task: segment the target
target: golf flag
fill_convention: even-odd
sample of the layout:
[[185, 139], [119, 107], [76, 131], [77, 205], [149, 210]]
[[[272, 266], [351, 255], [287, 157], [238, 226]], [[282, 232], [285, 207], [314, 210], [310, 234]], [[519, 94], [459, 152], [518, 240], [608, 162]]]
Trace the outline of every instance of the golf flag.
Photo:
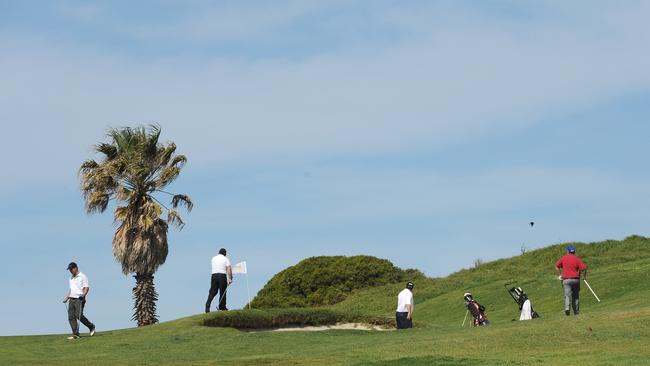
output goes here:
[[231, 268], [233, 274], [245, 274], [248, 299], [248, 305], [249, 309], [251, 308], [250, 291], [248, 280], [247, 270], [247, 266], [246, 261], [241, 262], [237, 263]]
[[232, 273], [235, 274], [247, 274], [247, 270], [246, 261], [241, 262], [237, 263], [232, 267]]

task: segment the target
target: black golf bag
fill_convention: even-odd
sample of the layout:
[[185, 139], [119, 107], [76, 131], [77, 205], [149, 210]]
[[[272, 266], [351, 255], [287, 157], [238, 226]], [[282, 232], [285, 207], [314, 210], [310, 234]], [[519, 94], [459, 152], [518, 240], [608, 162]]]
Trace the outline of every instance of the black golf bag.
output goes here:
[[465, 305], [467, 309], [473, 318], [473, 322], [474, 326], [480, 326], [489, 325], [489, 321], [485, 315], [485, 307], [477, 302], [477, 301], [473, 299], [471, 293], [465, 293], [464, 295]]
[[[532, 303], [525, 292], [519, 287], [513, 287], [508, 290], [507, 285], [505, 285], [507, 290], [518, 306], [520, 311], [528, 311], [528, 307], [530, 310], [530, 318], [534, 319], [541, 317], [532, 307]], [[522, 320], [524, 319], [523, 314], [521, 319]], [[528, 302], [528, 304], [525, 303]]]

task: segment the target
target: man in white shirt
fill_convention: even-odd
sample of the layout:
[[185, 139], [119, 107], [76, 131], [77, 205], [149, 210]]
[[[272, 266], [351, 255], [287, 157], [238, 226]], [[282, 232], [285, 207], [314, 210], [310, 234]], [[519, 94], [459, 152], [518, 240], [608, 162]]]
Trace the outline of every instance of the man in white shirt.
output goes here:
[[86, 318], [83, 313], [86, 301], [86, 297], [89, 291], [89, 284], [87, 276], [80, 272], [75, 262], [71, 262], [66, 269], [70, 271], [72, 276], [69, 281], [69, 290], [62, 303], [68, 303], [68, 317], [73, 335], [67, 338], [70, 340], [79, 338], [79, 328], [78, 321], [80, 320], [90, 331], [90, 336], [95, 335], [95, 325]]
[[[226, 295], [227, 287], [231, 284], [233, 279], [232, 270], [230, 262], [226, 256], [226, 249], [221, 248], [218, 255], [212, 258], [211, 262], [212, 268], [211, 285], [208, 298], [205, 307], [205, 312], [209, 314], [212, 301], [218, 292], [220, 296], [219, 298], [218, 310], [228, 310], [226, 306]], [[228, 276], [228, 280], [226, 279], [226, 275]]]
[[413, 299], [413, 295], [412, 290], [414, 286], [413, 282], [408, 282], [405, 288], [398, 295], [398, 303], [396, 311], [396, 317], [397, 329], [405, 329], [412, 328]]

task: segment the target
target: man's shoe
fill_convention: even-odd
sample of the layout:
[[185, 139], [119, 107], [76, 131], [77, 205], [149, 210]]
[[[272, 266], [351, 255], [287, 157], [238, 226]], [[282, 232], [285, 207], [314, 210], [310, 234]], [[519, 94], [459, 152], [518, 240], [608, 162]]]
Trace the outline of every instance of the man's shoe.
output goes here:
[[565, 310], [565, 315], [568, 316], [570, 315], [570, 310]]
[[89, 334], [91, 337], [95, 335], [95, 333], [96, 327], [93, 325], [92, 329], [91, 329]]
[[73, 335], [66, 338], [69, 340], [74, 340], [80, 338], [78, 335]]

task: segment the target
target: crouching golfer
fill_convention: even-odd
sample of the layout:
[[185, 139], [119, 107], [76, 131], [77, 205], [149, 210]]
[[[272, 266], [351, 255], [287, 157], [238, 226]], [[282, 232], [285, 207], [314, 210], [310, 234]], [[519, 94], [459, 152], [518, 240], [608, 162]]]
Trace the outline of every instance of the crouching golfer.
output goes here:
[[412, 319], [413, 307], [414, 303], [412, 290], [414, 286], [413, 282], [408, 282], [405, 288], [398, 295], [398, 303], [396, 311], [396, 319], [397, 329], [405, 329], [412, 328]]
[[556, 262], [555, 267], [564, 288], [565, 308], [565, 315], [569, 317], [571, 306], [573, 309], [574, 315], [579, 315], [579, 309], [580, 275], [582, 271], [584, 280], [586, 280], [587, 266], [575, 254], [575, 248], [572, 244], [567, 247], [567, 255], [563, 256]]
[[89, 291], [89, 284], [87, 276], [81, 272], [80, 272], [75, 262], [71, 262], [67, 268], [72, 275], [69, 281], [69, 290], [62, 303], [68, 303], [68, 318], [72, 331], [73, 335], [67, 338], [71, 340], [79, 338], [79, 319], [89, 330], [92, 337], [95, 333], [95, 325], [84, 316], [83, 312], [86, 302], [86, 297]]
[[[210, 310], [211, 304], [215, 296], [219, 293], [219, 297], [218, 310], [228, 310], [226, 306], [226, 293], [228, 285], [232, 284], [233, 277], [231, 265], [229, 260], [226, 256], [226, 249], [221, 248], [218, 255], [213, 257], [211, 261], [212, 268], [211, 285], [205, 307], [205, 312], [209, 314]], [[226, 279], [226, 275], [228, 275], [228, 282]]]

